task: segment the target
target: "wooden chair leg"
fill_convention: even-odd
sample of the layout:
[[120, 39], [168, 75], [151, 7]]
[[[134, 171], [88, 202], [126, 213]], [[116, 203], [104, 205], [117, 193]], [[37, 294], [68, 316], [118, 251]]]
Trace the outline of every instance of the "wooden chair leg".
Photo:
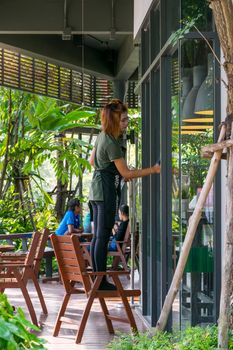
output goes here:
[[55, 325], [53, 332], [53, 336], [56, 337], [59, 333], [62, 321], [60, 320], [62, 316], [64, 316], [71, 294], [66, 294], [63, 299], [63, 301], [57, 317]]
[[124, 294], [124, 291], [122, 285], [118, 276], [117, 275], [113, 275], [112, 277], [114, 282], [121, 297], [129, 322], [130, 325], [134, 333], [137, 333], [138, 331], [134, 317], [131, 309], [127, 298]]
[[85, 254], [85, 260], [88, 262], [89, 266], [93, 267], [92, 266], [92, 262], [90, 253], [85, 245], [84, 247], [83, 245], [83, 250]]
[[44, 314], [47, 315], [48, 313], [44, 298], [38, 281], [34, 273], [32, 273], [32, 279], [34, 283], [34, 285], [38, 295], [38, 297], [40, 301], [41, 306]]
[[108, 330], [110, 334], [114, 334], [114, 330], [113, 328], [112, 321], [108, 318], [109, 312], [105, 301], [104, 298], [101, 298], [99, 297], [100, 304], [103, 312], [104, 314], [105, 319], [107, 326]]
[[17, 280], [19, 287], [21, 290], [28, 308], [29, 313], [32, 321], [37, 327], [38, 325], [36, 314], [33, 305], [26, 287], [24, 283], [21, 278], [21, 274], [16, 270], [18, 269], [14, 269], [14, 273], [15, 277]]
[[78, 331], [76, 337], [75, 341], [77, 344], [81, 342], [82, 338], [85, 328], [88, 317], [94, 300], [96, 293], [97, 289], [98, 289], [103, 277], [104, 276], [97, 276], [95, 280], [91, 291], [83, 314], [81, 320], [80, 326]]
[[114, 256], [113, 258], [112, 267], [114, 270], [118, 268], [118, 265], [120, 260], [119, 256]]
[[[125, 271], [128, 271], [128, 267], [124, 256], [121, 252], [120, 257], [120, 258], [122, 262], [123, 267]], [[130, 277], [131, 276], [127, 275], [127, 279], [130, 279]]]

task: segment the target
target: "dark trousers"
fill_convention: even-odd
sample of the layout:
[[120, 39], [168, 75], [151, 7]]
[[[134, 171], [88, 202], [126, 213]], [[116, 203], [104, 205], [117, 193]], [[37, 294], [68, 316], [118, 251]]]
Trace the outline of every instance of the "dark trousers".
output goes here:
[[103, 201], [92, 201], [93, 212], [94, 230], [94, 236], [91, 243], [91, 254], [93, 269], [95, 271], [106, 271], [107, 259], [108, 244], [110, 237], [112, 228], [106, 227], [106, 214]]

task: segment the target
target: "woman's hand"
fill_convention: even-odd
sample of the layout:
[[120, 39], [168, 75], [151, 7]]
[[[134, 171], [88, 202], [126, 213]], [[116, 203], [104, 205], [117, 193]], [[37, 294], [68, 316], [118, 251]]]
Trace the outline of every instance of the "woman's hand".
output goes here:
[[156, 174], [160, 173], [161, 169], [161, 166], [159, 164], [155, 164], [155, 165], [151, 167], [152, 173], [153, 174], [155, 174], [158, 173]]

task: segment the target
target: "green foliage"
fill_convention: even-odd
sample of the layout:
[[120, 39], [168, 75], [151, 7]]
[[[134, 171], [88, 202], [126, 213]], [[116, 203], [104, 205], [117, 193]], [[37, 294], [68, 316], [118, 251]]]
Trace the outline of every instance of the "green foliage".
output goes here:
[[200, 13], [195, 16], [197, 17], [188, 17], [182, 21], [182, 27], [172, 34], [170, 38], [170, 41], [173, 46], [175, 46], [179, 40], [184, 38], [185, 34], [188, 34], [197, 22], [202, 16]]
[[209, 5], [209, 1], [205, 0], [194, 0], [196, 1], [190, 0], [182, 0], [181, 17], [187, 19], [192, 18], [196, 18], [197, 14], [201, 14], [195, 24], [199, 29], [199, 30], [204, 31], [212, 30], [212, 12]]
[[11, 350], [24, 350], [29, 349], [42, 350], [46, 349], [44, 346], [45, 341], [38, 338], [35, 334], [30, 332], [30, 330], [39, 331], [39, 328], [29, 322], [25, 317], [23, 312], [19, 307], [15, 314], [12, 307], [9, 303], [5, 294], [0, 294], [0, 349]]
[[122, 335], [121, 334], [119, 338], [113, 340], [107, 347], [108, 350], [146, 350], [144, 349], [151, 350], [159, 349], [164, 350], [172, 350], [173, 348], [171, 341], [171, 334], [167, 333], [163, 333], [159, 332], [156, 336], [153, 336], [148, 333], [141, 334], [133, 336], [133, 335], [126, 334], [128, 335]]
[[185, 175], [189, 175], [190, 181], [190, 195], [192, 196], [196, 194], [196, 187], [202, 187], [208, 170], [209, 160], [200, 157], [201, 151], [201, 147], [207, 144], [211, 144], [213, 141], [213, 131], [209, 130], [202, 134], [194, 135], [182, 135], [181, 151], [182, 159], [181, 157], [182, 173]]
[[47, 208], [55, 204], [53, 199], [44, 188], [48, 186], [47, 179], [40, 176], [41, 168], [48, 168], [56, 178], [53, 188], [59, 182], [71, 190], [74, 189], [77, 177], [82, 176], [85, 170], [90, 170], [90, 165], [86, 158], [93, 146], [79, 138], [69, 130], [69, 134], [64, 131], [77, 127], [95, 126], [96, 112], [92, 110], [72, 104], [63, 105], [60, 101], [4, 88], [0, 88], [0, 126], [1, 130], [0, 139], [0, 207], [4, 209], [0, 213], [0, 232], [19, 232], [32, 231], [32, 222], [35, 211], [40, 212], [45, 210], [45, 220], [38, 214], [35, 219], [41, 229], [42, 222], [48, 220], [53, 228], [55, 224], [51, 215], [46, 212]]
[[215, 326], [211, 327], [205, 327], [207, 328], [195, 327], [191, 328], [191, 327], [187, 328], [184, 332], [179, 333], [175, 339], [179, 345], [178, 349], [183, 350], [194, 350], [198, 349], [201, 350], [206, 350], [215, 349], [217, 346], [217, 328], [218, 327]]
[[110, 267], [112, 266], [113, 258], [112, 256], [107, 256], [107, 266]]
[[175, 232], [179, 232], [180, 224], [179, 220], [179, 216], [178, 215], [174, 213], [174, 210], [172, 213], [172, 231]]
[[138, 137], [141, 133], [141, 115], [138, 110], [139, 109], [129, 109], [128, 111], [129, 119], [128, 130], [128, 134], [132, 129], [136, 134]]
[[[110, 343], [107, 348], [109, 350], [146, 350], [144, 349], [153, 350], [215, 350], [217, 347], [217, 326], [208, 326], [204, 328], [196, 326], [197, 327], [190, 327], [182, 331], [176, 332], [172, 334], [164, 332], [159, 332], [152, 336], [151, 334], [147, 333], [136, 335], [135, 336], [127, 334], [121, 335]], [[230, 334], [229, 349], [233, 349], [233, 336]]]
[[[28, 232], [32, 231], [32, 226], [30, 220], [27, 206], [23, 208], [16, 196], [13, 187], [10, 187], [6, 194], [5, 198], [0, 200], [0, 233], [13, 233]], [[25, 205], [27, 203], [27, 199], [25, 197], [24, 201]]]
[[42, 210], [37, 212], [34, 217], [35, 223], [38, 230], [41, 230], [46, 227], [49, 228], [50, 231], [54, 231], [58, 226], [59, 223], [58, 222], [55, 216], [53, 211], [50, 209], [45, 208], [45, 209]]

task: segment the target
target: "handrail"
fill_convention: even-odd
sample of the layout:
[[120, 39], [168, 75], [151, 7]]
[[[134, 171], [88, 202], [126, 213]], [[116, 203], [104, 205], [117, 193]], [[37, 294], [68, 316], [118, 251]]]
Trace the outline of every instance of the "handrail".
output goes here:
[[22, 238], [31, 238], [33, 233], [34, 232], [29, 232], [25, 233], [21, 233], [5, 234], [0, 234], [0, 240], [10, 240]]
[[[24, 233], [20, 233], [4, 234], [0, 234], [0, 240], [10, 240], [24, 238], [24, 239], [29, 238], [31, 238], [33, 233], [34, 232], [28, 232]], [[55, 231], [50, 231], [51, 233], [51, 234]], [[50, 239], [49, 237], [48, 240]]]

